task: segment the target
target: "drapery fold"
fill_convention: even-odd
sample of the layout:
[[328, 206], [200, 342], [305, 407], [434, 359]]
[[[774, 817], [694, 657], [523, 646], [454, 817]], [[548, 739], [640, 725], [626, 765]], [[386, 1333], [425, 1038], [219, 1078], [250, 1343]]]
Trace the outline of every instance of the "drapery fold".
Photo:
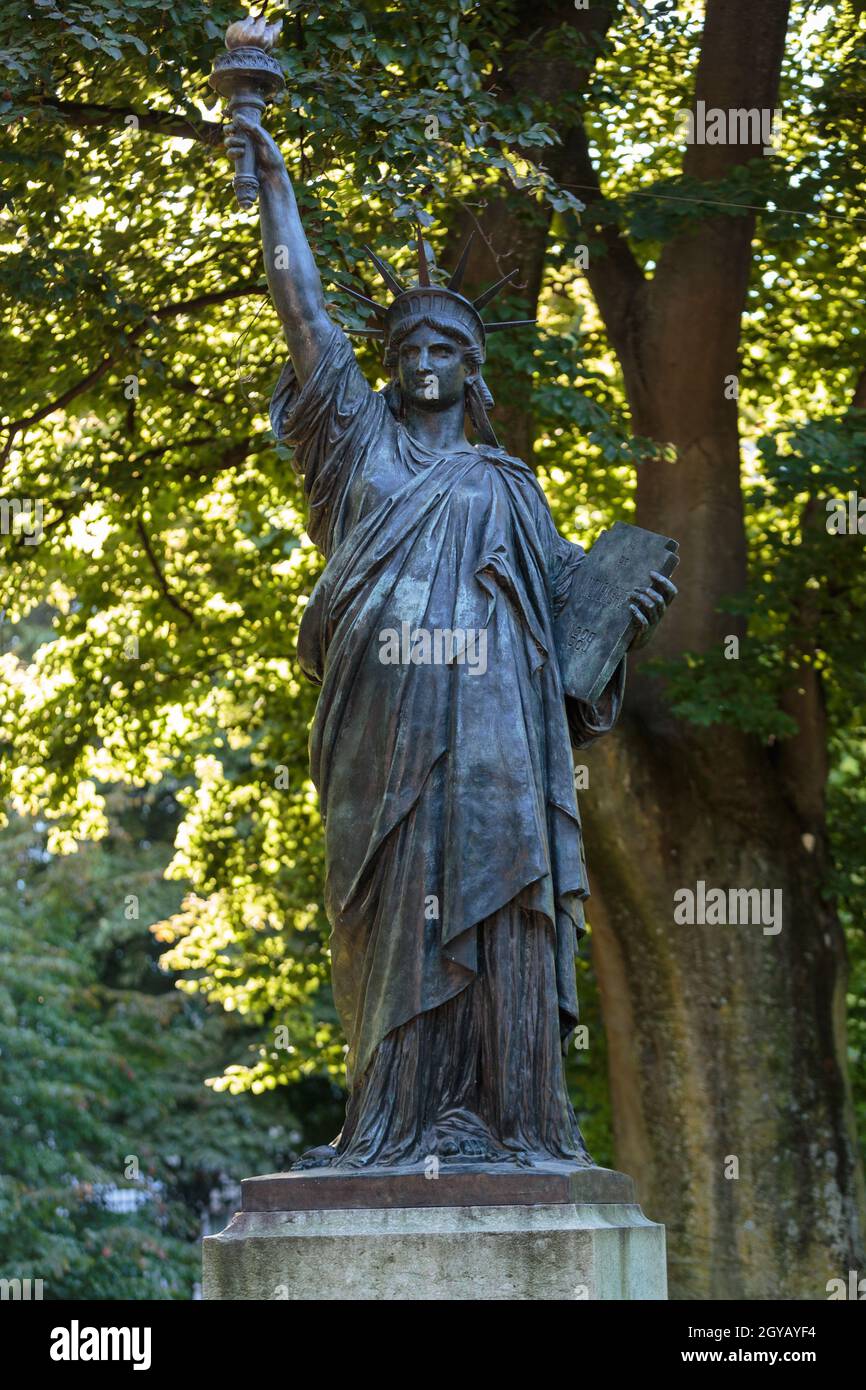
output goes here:
[[[557, 534], [542, 490], [526, 464], [486, 445], [443, 454], [427, 450], [410, 436], [361, 375], [346, 339], [337, 330], [313, 375], [299, 392], [291, 367], [283, 372], [271, 406], [277, 436], [293, 445], [309, 501], [308, 533], [329, 561], [302, 615], [298, 654], [303, 671], [322, 686], [309, 746], [313, 779], [319, 793], [326, 838], [326, 908], [331, 925], [334, 998], [347, 1035], [350, 1086], [366, 1073], [381, 1042], [394, 1030], [462, 993], [478, 974], [478, 925], [512, 903], [521, 909], [527, 930], [546, 930], [562, 1038], [578, 1020], [573, 956], [583, 928], [582, 901], [588, 894], [570, 742], [581, 746], [613, 727], [622, 699], [622, 667], [599, 704], [587, 707], [564, 697], [551, 628], [583, 552]], [[383, 634], [404, 631], [484, 633], [484, 660], [422, 664], [383, 661]]]

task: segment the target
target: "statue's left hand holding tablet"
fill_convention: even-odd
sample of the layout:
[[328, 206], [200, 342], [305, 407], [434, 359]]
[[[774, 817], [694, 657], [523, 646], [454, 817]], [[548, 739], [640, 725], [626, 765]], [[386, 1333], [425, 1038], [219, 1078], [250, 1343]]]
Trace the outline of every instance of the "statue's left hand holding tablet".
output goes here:
[[672, 580], [656, 571], [651, 571], [649, 586], [637, 589], [629, 606], [637, 625], [635, 635], [631, 643], [630, 650], [638, 650], [650, 640], [670, 604], [676, 596], [678, 591]]

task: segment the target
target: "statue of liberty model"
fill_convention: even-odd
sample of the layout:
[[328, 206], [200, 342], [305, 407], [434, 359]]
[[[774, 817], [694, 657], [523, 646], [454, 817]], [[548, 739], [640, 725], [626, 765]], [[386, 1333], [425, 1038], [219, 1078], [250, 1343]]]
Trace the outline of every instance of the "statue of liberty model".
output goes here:
[[[326, 843], [325, 906], [331, 926], [333, 995], [348, 1041], [348, 1103], [344, 1128], [333, 1144], [311, 1151], [301, 1163], [344, 1170], [417, 1168], [434, 1155], [440, 1164], [591, 1165], [566, 1091], [562, 1053], [578, 1019], [574, 962], [588, 890], [571, 753], [612, 729], [623, 699], [625, 658], [595, 704], [570, 699], [563, 687], [552, 630], [584, 551], [559, 535], [531, 466], [500, 449], [487, 414], [494, 403], [482, 377], [488, 333], [510, 325], [484, 323], [481, 313], [498, 286], [473, 301], [460, 293], [466, 256], [445, 285], [419, 238], [418, 283], [404, 286], [384, 262], [372, 257], [391, 297], [383, 307], [369, 302], [390, 380], [380, 393], [367, 384], [342, 329], [329, 317], [284, 160], [254, 112], [235, 106], [225, 146], [243, 178], [247, 205], [258, 192], [266, 272], [289, 354], [270, 406], [274, 433], [291, 447], [308, 503], [307, 531], [327, 562], [304, 611], [298, 645], [300, 667], [321, 688], [310, 740], [312, 776], [319, 793]], [[639, 640], [646, 640], [677, 590], [654, 571], [632, 599]], [[485, 661], [465, 660], [470, 636], [484, 647]], [[410, 634], [389, 659], [387, 633]], [[464, 636], [437, 649], [435, 634]]]

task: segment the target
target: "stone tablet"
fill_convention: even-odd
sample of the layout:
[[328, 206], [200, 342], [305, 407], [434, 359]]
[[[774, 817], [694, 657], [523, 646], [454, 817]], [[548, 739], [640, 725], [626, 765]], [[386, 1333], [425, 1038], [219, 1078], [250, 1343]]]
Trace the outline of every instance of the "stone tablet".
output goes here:
[[636, 621], [630, 610], [631, 597], [637, 587], [651, 586], [651, 570], [670, 578], [678, 563], [678, 543], [671, 538], [622, 522], [616, 522], [611, 529], [603, 533], [576, 570], [568, 600], [555, 623], [555, 640], [564, 689], [570, 697], [591, 704], [599, 698], [628, 648], [636, 630]]

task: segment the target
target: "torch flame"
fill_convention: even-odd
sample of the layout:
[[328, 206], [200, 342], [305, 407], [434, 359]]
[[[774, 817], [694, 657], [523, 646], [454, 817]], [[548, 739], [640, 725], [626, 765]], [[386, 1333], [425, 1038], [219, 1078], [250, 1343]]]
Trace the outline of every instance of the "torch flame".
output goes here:
[[278, 20], [272, 24], [268, 24], [264, 17], [255, 17], [249, 16], [243, 20], [238, 21], [229, 26], [225, 40], [226, 48], [230, 50], [241, 46], [256, 47], [269, 51], [273, 48], [279, 36], [282, 26], [282, 20]]

